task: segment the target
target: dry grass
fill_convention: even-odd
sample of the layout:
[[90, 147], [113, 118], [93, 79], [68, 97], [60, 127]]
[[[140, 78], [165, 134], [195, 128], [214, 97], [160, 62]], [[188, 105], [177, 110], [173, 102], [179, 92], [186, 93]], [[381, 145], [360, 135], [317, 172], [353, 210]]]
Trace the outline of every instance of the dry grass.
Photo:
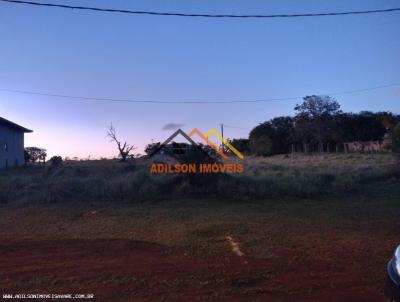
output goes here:
[[148, 201], [154, 202], [165, 199], [190, 198], [234, 199], [239, 202], [286, 196], [299, 197], [312, 197], [354, 191], [362, 184], [400, 177], [400, 166], [397, 159], [390, 154], [331, 154], [329, 155], [314, 155], [310, 156], [296, 155], [292, 157], [276, 156], [265, 158], [250, 157], [244, 160], [245, 172], [241, 174], [195, 175], [155, 175], [149, 173], [149, 164], [145, 162], [129, 163], [122, 163], [110, 160], [106, 161], [68, 162], [62, 167], [38, 166], [0, 172], [0, 203], [51, 203], [68, 202], [88, 203], [92, 202], [115, 203], [127, 202], [132, 203]]
[[318, 154], [318, 153], [306, 155], [299, 153], [295, 153], [291, 155], [279, 155], [267, 157], [258, 157], [250, 156], [244, 159], [246, 164], [252, 167], [256, 167], [262, 165], [274, 165], [288, 167], [332, 167], [336, 168], [338, 167], [345, 170], [351, 167], [356, 167], [361, 168], [371, 166], [375, 167], [380, 166], [392, 165], [398, 163], [398, 159], [391, 153], [387, 152], [388, 153], [351, 153], [347, 154], [341, 153]]
[[260, 200], [253, 202], [234, 202], [211, 199], [204, 200], [196, 199], [163, 200], [153, 203], [122, 204], [86, 203], [18, 206], [10, 204], [1, 206], [0, 217], [1, 239], [112, 238], [121, 238], [139, 240], [164, 244], [171, 246], [184, 246], [195, 253], [206, 254], [221, 251], [230, 251], [230, 247], [226, 240], [226, 236], [232, 236], [239, 245], [242, 252], [247, 255], [257, 257], [274, 257], [278, 249], [284, 248], [301, 250], [301, 257], [307, 259], [318, 256], [322, 248], [329, 253], [329, 248], [334, 244], [341, 244], [350, 237], [362, 247], [375, 237], [395, 238], [398, 226], [397, 215], [399, 210], [400, 188], [398, 180], [390, 180], [365, 186], [357, 193], [308, 199], [288, 198], [280, 198]]

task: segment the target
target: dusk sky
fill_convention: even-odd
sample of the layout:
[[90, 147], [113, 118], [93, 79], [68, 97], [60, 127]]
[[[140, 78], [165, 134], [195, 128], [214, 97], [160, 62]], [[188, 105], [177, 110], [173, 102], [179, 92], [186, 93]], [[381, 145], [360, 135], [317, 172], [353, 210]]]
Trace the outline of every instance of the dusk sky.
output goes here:
[[[400, 84], [400, 12], [330, 17], [272, 19], [216, 19], [148, 16], [93, 12], [0, 3], [0, 89], [12, 89], [70, 95], [141, 100], [178, 101], [213, 101], [250, 100], [291, 97], [367, 88], [390, 84]], [[299, 100], [246, 104], [157, 104], [100, 102], [21, 94], [0, 91], [0, 115], [35, 131], [25, 135], [26, 145], [47, 148], [49, 155], [88, 157], [112, 156], [117, 155], [116, 149], [105, 136], [107, 127], [112, 121], [121, 139], [138, 146], [137, 153], [143, 153], [143, 147], [152, 141], [164, 141], [174, 130], [162, 130], [167, 123], [183, 124], [182, 129], [188, 131], [195, 127], [205, 131], [222, 123], [246, 129], [225, 128], [225, 137], [247, 137], [250, 128], [277, 115], [293, 115], [293, 107]], [[46, 2], [137, 10], [200, 13], [262, 14], [303, 13], [394, 8], [400, 6], [398, 0], [282, 1], [64, 1], [47, 0]], [[363, 110], [400, 112], [400, 86], [357, 93], [335, 96], [341, 105], [342, 110], [356, 112]]]

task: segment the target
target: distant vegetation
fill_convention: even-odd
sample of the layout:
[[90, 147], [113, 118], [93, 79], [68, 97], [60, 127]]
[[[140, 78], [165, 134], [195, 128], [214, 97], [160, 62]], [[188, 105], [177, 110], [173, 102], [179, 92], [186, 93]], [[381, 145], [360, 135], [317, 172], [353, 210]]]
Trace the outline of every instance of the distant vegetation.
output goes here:
[[303, 103], [296, 105], [295, 110], [295, 117], [287, 116], [276, 117], [257, 126], [250, 132], [249, 139], [235, 139], [231, 142], [238, 150], [252, 154], [259, 155], [263, 155], [284, 154], [292, 152], [331, 152], [344, 151], [344, 143], [349, 142], [384, 141], [385, 135], [390, 136], [390, 133], [396, 124], [400, 122], [400, 116], [389, 112], [379, 112], [375, 113], [367, 111], [363, 111], [357, 114], [353, 113], [345, 113], [341, 111], [339, 103], [334, 99], [330, 97], [316, 96], [308, 96], [304, 98]]
[[[294, 108], [296, 113], [294, 117], [287, 116], [277, 117], [263, 123], [252, 129], [248, 139], [235, 139], [230, 142], [240, 151], [248, 155], [241, 162], [245, 167], [245, 172], [238, 174], [188, 175], [182, 174], [155, 175], [148, 172], [151, 161], [145, 158], [129, 161], [133, 146], [119, 140], [113, 127], [109, 127], [108, 135], [117, 146], [122, 163], [112, 160], [84, 161], [63, 160], [58, 156], [51, 158], [51, 165], [30, 167], [5, 171], [0, 174], [0, 203], [23, 202], [128, 202], [157, 201], [170, 198], [205, 197], [233, 200], [251, 200], [285, 196], [304, 197], [341, 193], [356, 190], [360, 184], [400, 178], [400, 168], [398, 160], [392, 153], [362, 154], [344, 154], [344, 143], [351, 141], [388, 141], [388, 147], [400, 154], [400, 116], [389, 112], [361, 112], [357, 114], [342, 112], [337, 101], [331, 97], [309, 96]], [[26, 159], [31, 162], [44, 161], [46, 157], [46, 149], [29, 147], [25, 151]], [[145, 150], [148, 154], [159, 147], [159, 142], [147, 146]], [[199, 146], [210, 155], [216, 156], [210, 146]], [[200, 159], [187, 156], [186, 161], [195, 162]], [[169, 149], [165, 148], [164, 155], [168, 155]], [[174, 150], [176, 146], [172, 143], [170, 147]], [[291, 155], [275, 155], [291, 153]], [[185, 162], [185, 157], [179, 160]], [[231, 161], [237, 160], [233, 156]]]
[[45, 162], [47, 156], [47, 152], [46, 149], [37, 147], [26, 147], [24, 151], [25, 162], [27, 163], [29, 162], [33, 163], [40, 162]]
[[[395, 147], [397, 143], [392, 144], [391, 136], [394, 140], [396, 136], [391, 134], [396, 124], [400, 123], [400, 115], [389, 112], [378, 112], [362, 111], [358, 113], [347, 113], [340, 110], [340, 105], [333, 97], [312, 95], [304, 97], [303, 102], [295, 106], [295, 115], [275, 117], [258, 125], [251, 130], [248, 138], [230, 139], [231, 144], [241, 152], [249, 155], [266, 156], [278, 154], [287, 154], [293, 152], [301, 152], [305, 153], [316, 152], [346, 152], [345, 143], [358, 142], [377, 142], [380, 150], [390, 150], [391, 146]], [[148, 154], [160, 145], [160, 143], [148, 144], [144, 151]]]

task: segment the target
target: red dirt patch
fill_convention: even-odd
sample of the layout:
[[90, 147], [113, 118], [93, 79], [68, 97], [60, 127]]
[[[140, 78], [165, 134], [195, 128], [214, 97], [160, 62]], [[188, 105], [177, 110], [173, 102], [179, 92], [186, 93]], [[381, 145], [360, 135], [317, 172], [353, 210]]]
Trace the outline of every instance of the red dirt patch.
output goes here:
[[366, 252], [349, 254], [343, 251], [337, 255], [339, 265], [335, 266], [335, 261], [328, 262], [320, 259], [313, 261], [297, 259], [292, 250], [281, 250], [279, 257], [270, 259], [257, 259], [235, 256], [230, 254], [205, 257], [196, 257], [189, 255], [182, 249], [174, 249], [154, 244], [127, 240], [50, 240], [48, 241], [3, 241], [0, 245], [0, 287], [3, 294], [27, 293], [60, 294], [66, 293], [77, 294], [93, 293], [97, 301], [336, 301], [383, 301], [383, 290], [385, 279], [384, 265], [385, 255], [368, 259]]

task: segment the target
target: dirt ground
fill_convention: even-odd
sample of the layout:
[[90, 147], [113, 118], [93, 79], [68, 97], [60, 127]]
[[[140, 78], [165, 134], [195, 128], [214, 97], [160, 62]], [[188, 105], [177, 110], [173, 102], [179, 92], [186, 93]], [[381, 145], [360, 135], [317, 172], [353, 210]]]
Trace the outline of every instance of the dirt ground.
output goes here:
[[311, 199], [287, 199], [254, 201], [250, 203], [215, 200], [187, 200], [119, 205], [113, 204], [72, 204], [0, 205], [0, 294], [93, 294], [96, 301], [299, 301], [385, 301], [386, 265], [399, 241], [399, 217], [400, 184], [398, 179], [379, 183], [348, 195]]
[[386, 278], [384, 268], [388, 253], [372, 253], [368, 249], [360, 250], [353, 246], [339, 246], [332, 253], [332, 259], [315, 259], [311, 262], [295, 258], [295, 251], [283, 248], [279, 257], [268, 259], [259, 259], [248, 257], [240, 257], [228, 253], [205, 257], [193, 256], [182, 249], [141, 242], [126, 240], [74, 240], [2, 242], [0, 246], [0, 275], [2, 294], [34, 293], [49, 294], [94, 294], [96, 301], [384, 301], [383, 290]]
[[386, 278], [384, 268], [387, 254], [378, 255], [367, 250], [354, 251], [352, 247], [338, 247], [335, 259], [326, 260], [316, 259], [313, 263], [296, 260], [290, 250], [282, 251], [282, 256], [272, 259], [260, 259], [223, 254], [211, 257], [194, 257], [179, 249], [174, 249], [159, 245], [127, 240], [56, 240], [54, 241], [38, 241], [4, 242], [0, 245], [0, 276], [3, 294], [9, 293], [94, 294], [96, 300], [107, 301], [384, 301], [383, 291]]
[[[0, 246], [0, 284], [1, 294], [94, 294], [96, 301], [384, 301], [384, 288], [386, 280], [386, 263], [399, 241], [397, 229], [399, 225], [392, 225], [393, 218], [379, 226], [379, 208], [374, 207], [375, 214], [359, 212], [359, 222], [351, 215], [345, 219], [324, 217], [325, 208], [306, 218], [295, 208], [296, 216], [292, 218], [289, 210], [276, 209], [252, 208], [248, 205], [240, 206], [224, 206], [225, 212], [211, 207], [195, 207], [166, 209], [161, 205], [148, 209], [152, 214], [146, 217], [145, 206], [116, 210], [104, 209], [97, 211], [78, 209], [67, 214], [64, 209], [2, 209], [0, 227], [4, 230]], [[230, 241], [225, 237], [225, 233], [231, 236], [245, 256], [238, 256]], [[198, 214], [181, 217], [183, 212], [189, 212], [189, 208]], [[349, 219], [355, 223], [349, 225]], [[370, 220], [363, 221], [370, 215]], [[286, 215], [286, 220], [280, 215]]]

